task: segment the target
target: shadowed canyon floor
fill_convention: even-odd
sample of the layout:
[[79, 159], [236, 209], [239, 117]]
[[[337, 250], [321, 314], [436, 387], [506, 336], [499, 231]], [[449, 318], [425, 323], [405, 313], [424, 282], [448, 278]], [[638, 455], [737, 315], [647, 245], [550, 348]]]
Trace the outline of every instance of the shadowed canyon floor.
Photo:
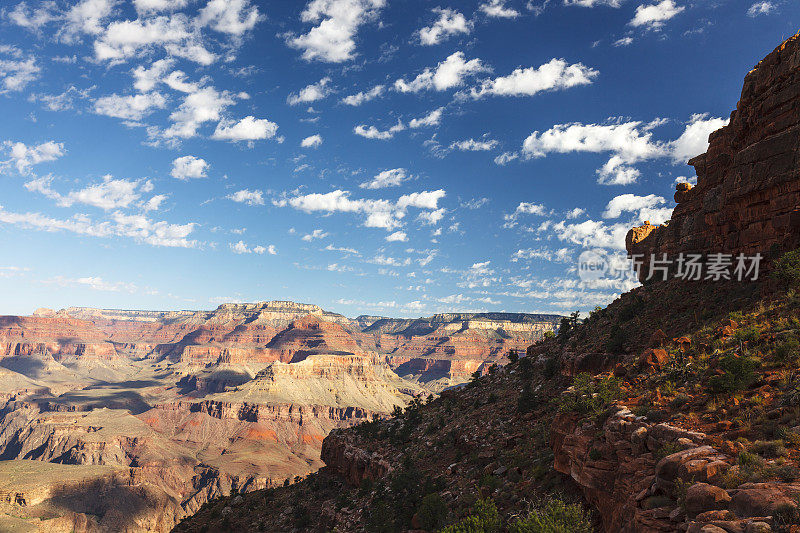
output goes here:
[[253, 304], [228, 304], [207, 312], [158, 312], [69, 308], [57, 312], [43, 308], [26, 317], [0, 317], [0, 502], [0, 531], [168, 531], [181, 519], [215, 497], [274, 486], [319, 469], [322, 441], [329, 431], [387, 415], [397, 406], [405, 406], [416, 394], [425, 396], [467, 381], [474, 372], [485, 373], [494, 362], [504, 364], [509, 350], [522, 350], [554, 329], [559, 317], [515, 314], [443, 315], [413, 320], [372, 317], [347, 318], [310, 305], [287, 302], [265, 302]]

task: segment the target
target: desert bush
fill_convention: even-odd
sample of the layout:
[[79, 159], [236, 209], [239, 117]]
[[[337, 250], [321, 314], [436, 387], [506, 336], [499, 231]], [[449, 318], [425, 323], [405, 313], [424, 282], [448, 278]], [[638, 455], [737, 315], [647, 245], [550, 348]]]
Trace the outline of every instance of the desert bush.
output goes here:
[[721, 393], [738, 391], [746, 389], [755, 380], [755, 375], [754, 371], [760, 366], [760, 361], [755, 358], [747, 356], [738, 356], [734, 354], [727, 354], [719, 360], [719, 366], [723, 373], [722, 375], [714, 376], [709, 380], [709, 386], [713, 392]]
[[617, 354], [624, 351], [624, 345], [626, 338], [624, 331], [619, 325], [615, 325], [611, 328], [609, 337], [605, 345], [606, 351], [613, 354]]
[[798, 288], [800, 285], [800, 248], [786, 253], [779, 259], [775, 262], [774, 269], [774, 276], [781, 282], [786, 284], [787, 288]]
[[734, 339], [737, 343], [742, 342], [755, 343], [760, 339], [761, 330], [755, 325], [749, 325], [749, 326], [737, 329], [734, 333]]
[[773, 353], [775, 357], [778, 361], [784, 362], [797, 361], [800, 354], [800, 341], [798, 341], [797, 337], [791, 337], [777, 345]]
[[448, 510], [447, 505], [438, 493], [433, 493], [425, 496], [421, 502], [417, 514], [421, 527], [426, 530], [432, 531], [442, 527], [447, 518]]
[[668, 456], [681, 451], [680, 445], [676, 442], [669, 442], [660, 447], [654, 454], [656, 462]]
[[757, 441], [749, 446], [749, 451], [763, 457], [774, 458], [785, 456], [787, 453], [782, 440], [774, 440], [772, 441]]
[[508, 529], [509, 533], [589, 533], [593, 531], [590, 516], [579, 503], [569, 504], [558, 498], [552, 498], [536, 508], [525, 518], [518, 518], [511, 523]]
[[620, 382], [617, 378], [608, 376], [595, 383], [589, 374], [583, 373], [575, 377], [573, 384], [573, 394], [563, 394], [558, 400], [559, 410], [575, 412], [585, 415], [598, 416], [614, 401], [621, 396]]
[[508, 356], [510, 363], [516, 363], [519, 359], [519, 354], [517, 350], [511, 350], [509, 351]]
[[489, 499], [482, 499], [477, 501], [470, 515], [455, 524], [446, 527], [439, 532], [441, 533], [494, 533], [500, 530], [500, 519], [498, 511], [493, 501]]

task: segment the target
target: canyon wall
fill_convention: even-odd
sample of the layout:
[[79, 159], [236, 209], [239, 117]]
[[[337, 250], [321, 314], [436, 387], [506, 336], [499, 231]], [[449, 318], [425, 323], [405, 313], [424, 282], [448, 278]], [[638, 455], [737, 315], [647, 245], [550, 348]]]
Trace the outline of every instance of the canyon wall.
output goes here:
[[793, 249], [800, 245], [800, 93], [800, 39], [796, 36], [789, 39], [762, 60], [745, 78], [740, 100], [727, 125], [711, 134], [708, 152], [689, 161], [697, 173], [697, 185], [678, 184], [674, 199], [677, 203], [671, 221], [662, 226], [646, 225], [632, 229], [627, 235], [626, 244], [629, 255], [644, 255], [646, 267], [652, 254], [667, 254], [674, 259], [679, 253], [717, 253], [753, 255], [760, 252], [767, 259], [781, 251]]

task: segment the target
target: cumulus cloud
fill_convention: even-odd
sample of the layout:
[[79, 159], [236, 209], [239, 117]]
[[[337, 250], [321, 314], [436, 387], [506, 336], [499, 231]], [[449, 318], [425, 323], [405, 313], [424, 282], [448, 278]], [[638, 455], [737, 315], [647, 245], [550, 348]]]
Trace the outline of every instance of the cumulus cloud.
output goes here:
[[[52, 188], [52, 177], [40, 177], [27, 182], [25, 186], [29, 191], [38, 192], [57, 201], [58, 205], [65, 207], [69, 207], [77, 203], [93, 206], [105, 210], [128, 208], [139, 201], [142, 193], [152, 192], [153, 184], [147, 180], [114, 179], [111, 175], [106, 175], [100, 183], [90, 185], [82, 189], [64, 194], [59, 193]], [[159, 196], [151, 200], [145, 210], [156, 210], [165, 197]]]
[[301, 14], [301, 20], [306, 23], [316, 24], [308, 33], [297, 36], [289, 35], [287, 43], [292, 47], [303, 51], [302, 58], [308, 61], [316, 60], [324, 62], [339, 63], [353, 59], [356, 46], [355, 37], [359, 27], [369, 22], [377, 19], [380, 10], [386, 4], [386, 0], [311, 0]]
[[378, 189], [398, 186], [409, 178], [406, 169], [402, 168], [394, 168], [396, 169], [385, 170], [374, 176], [372, 180], [360, 184], [360, 188], [367, 189]]
[[328, 236], [330, 234], [320, 229], [315, 229], [310, 233], [303, 236], [301, 240], [308, 242], [318, 239], [322, 239]]
[[272, 202], [279, 207], [288, 206], [307, 213], [319, 213], [323, 214], [344, 213], [360, 214], [365, 217], [364, 226], [369, 227], [381, 228], [392, 231], [403, 225], [401, 220], [410, 208], [416, 208], [424, 210], [438, 210], [438, 202], [446, 195], [444, 190], [416, 192], [401, 196], [396, 202], [383, 199], [351, 199], [349, 191], [337, 190], [326, 193], [314, 193], [279, 199]]
[[221, 120], [221, 115], [224, 110], [235, 102], [231, 94], [226, 91], [219, 92], [213, 87], [202, 87], [188, 94], [180, 105], [169, 117], [173, 123], [162, 134], [168, 138], [174, 137], [189, 138], [196, 136], [198, 128], [204, 123]]
[[272, 255], [276, 255], [277, 251], [274, 245], [269, 245], [266, 247], [259, 245], [252, 247], [251, 247], [241, 240], [235, 243], [229, 243], [229, 247], [231, 251], [237, 254], [253, 254], [262, 255], [265, 253]]
[[139, 121], [157, 109], [162, 109], [166, 107], [167, 100], [163, 95], [157, 92], [151, 92], [144, 94], [128, 95], [124, 96], [115, 94], [99, 98], [94, 102], [94, 111], [98, 114], [121, 119], [135, 121]]
[[133, 0], [134, 6], [139, 14], [148, 15], [155, 13], [167, 11], [173, 11], [184, 8], [188, 5], [188, 0]]
[[498, 18], [516, 18], [521, 15], [518, 11], [505, 5], [506, 0], [491, 0], [488, 2], [484, 3], [479, 6], [480, 10], [489, 17]]
[[517, 262], [521, 260], [530, 260], [537, 259], [560, 263], [566, 263], [571, 261], [571, 256], [569, 248], [561, 248], [556, 250], [552, 250], [547, 248], [532, 248], [530, 249], [520, 249], [511, 256], [511, 262]]
[[364, 103], [375, 99], [383, 95], [385, 91], [385, 85], [377, 85], [367, 92], [361, 91], [355, 94], [344, 97], [341, 102], [347, 105], [354, 106], [358, 106]]
[[438, 15], [438, 19], [430, 26], [420, 29], [418, 34], [421, 45], [433, 45], [438, 44], [452, 35], [463, 34], [469, 34], [472, 27], [472, 23], [466, 19], [463, 14], [453, 9], [447, 8], [434, 8], [432, 12]]
[[322, 136], [320, 134], [316, 134], [305, 138], [301, 141], [301, 147], [306, 148], [318, 148], [323, 142]]
[[396, 133], [406, 129], [404, 124], [399, 120], [398, 123], [387, 130], [379, 130], [376, 126], [372, 125], [368, 126], [364, 124], [358, 125], [354, 128], [354, 134], [370, 139], [387, 140], [393, 138]]
[[263, 191], [257, 190], [242, 189], [227, 196], [227, 198], [235, 202], [244, 203], [251, 206], [264, 205]]
[[332, 91], [330, 87], [331, 78], [325, 77], [318, 82], [307, 86], [298, 92], [290, 94], [287, 98], [287, 103], [290, 105], [305, 104], [317, 101], [323, 99], [329, 95]]
[[729, 119], [717, 118], [712, 118], [707, 114], [693, 114], [680, 137], [670, 143], [671, 157], [676, 164], [686, 163], [690, 159], [705, 152], [709, 144], [709, 135], [713, 132], [725, 126], [729, 123]]
[[585, 7], [606, 6], [617, 8], [621, 6], [621, 5], [624, 0], [564, 0], [564, 5], [573, 5]]
[[517, 68], [510, 75], [484, 81], [480, 87], [472, 89], [470, 93], [473, 98], [480, 98], [488, 95], [503, 96], [532, 96], [540, 92], [554, 90], [561, 90], [577, 86], [590, 84], [598, 76], [599, 72], [580, 63], [568, 64], [565, 60], [554, 58], [549, 62], [538, 67]]
[[2, 146], [8, 151], [10, 159], [5, 161], [0, 162], [0, 169], [4, 166], [11, 165], [15, 166], [20, 174], [27, 174], [32, 166], [46, 162], [54, 161], [63, 156], [66, 152], [63, 143], [53, 141], [49, 141], [36, 145], [29, 146], [21, 142], [17, 142], [5, 141]]
[[56, 39], [69, 43], [76, 41], [81, 34], [96, 35], [101, 33], [107, 19], [113, 14], [114, 8], [117, 4], [117, 0], [82, 0], [67, 8], [61, 9], [53, 2], [45, 2], [35, 9], [29, 9], [26, 2], [20, 2], [7, 16], [14, 24], [36, 32], [46, 25], [55, 22], [59, 22], [59, 27], [56, 33]]
[[670, 219], [673, 208], [664, 207], [667, 203], [664, 198], [653, 194], [645, 196], [640, 196], [632, 194], [625, 194], [614, 197], [608, 204], [602, 216], [607, 219], [619, 218], [625, 212], [635, 213], [637, 222], [649, 221], [654, 224], [660, 224]]
[[453, 142], [450, 146], [451, 149], [456, 149], [462, 151], [488, 151], [493, 149], [500, 143], [496, 140], [490, 139], [476, 140], [471, 138], [465, 140]]
[[427, 67], [412, 80], [407, 82], [403, 79], [396, 80], [394, 86], [397, 91], [406, 93], [411, 92], [415, 93], [426, 90], [442, 91], [463, 85], [466, 77], [487, 71], [489, 69], [478, 59], [465, 60], [464, 52], [458, 51], [449, 56], [434, 68]]
[[239, 37], [248, 31], [253, 29], [260, 19], [257, 7], [250, 4], [250, 0], [210, 0], [204, 8], [200, 10], [196, 23], [202, 26], [208, 26], [219, 32]]
[[226, 140], [234, 142], [243, 141], [251, 141], [269, 139], [275, 137], [278, 128], [277, 124], [266, 119], [257, 119], [252, 116], [248, 116], [237, 122], [224, 119], [218, 123], [212, 137], [213, 139], [222, 140]]
[[770, 1], [761, 1], [755, 3], [748, 9], [747, 14], [749, 17], [753, 18], [760, 15], [768, 15], [773, 13], [777, 11], [777, 3]]
[[494, 158], [494, 162], [498, 165], [503, 166], [514, 160], [519, 159], [519, 154], [515, 152], [504, 152]]
[[204, 160], [190, 155], [175, 158], [172, 165], [171, 176], [177, 179], [183, 180], [187, 180], [195, 178], [203, 178], [207, 177], [207, 171], [210, 165]]
[[397, 231], [386, 236], [385, 240], [389, 242], [407, 242], [408, 238], [406, 233], [402, 231]]
[[106, 292], [124, 292], [135, 293], [138, 289], [135, 284], [126, 282], [109, 282], [98, 276], [94, 276], [75, 278], [69, 278], [61, 276], [56, 276], [53, 278], [44, 280], [43, 283], [60, 285], [61, 287], [74, 286], [80, 286], [87, 287], [92, 290]]
[[14, 225], [26, 229], [53, 232], [65, 231], [81, 235], [96, 237], [106, 237], [119, 236], [133, 239], [138, 242], [153, 246], [195, 248], [203, 245], [199, 241], [189, 238], [197, 225], [196, 223], [176, 224], [151, 219], [144, 215], [128, 215], [118, 212], [112, 213], [109, 219], [96, 223], [87, 215], [78, 214], [68, 219], [57, 219], [33, 212], [22, 213], [10, 212], [0, 206], [0, 223]]
[[607, 152], [612, 154], [608, 161], [597, 171], [599, 184], [622, 185], [636, 182], [641, 172], [631, 165], [653, 158], [669, 157], [676, 163], [684, 163], [689, 159], [706, 151], [708, 147], [708, 135], [728, 123], [727, 119], [711, 118], [706, 114], [695, 114], [690, 119], [680, 137], [670, 142], [653, 140], [653, 129], [663, 124], [665, 120], [655, 120], [649, 123], [636, 121], [624, 122], [618, 121], [600, 125], [575, 123], [557, 125], [542, 133], [534, 131], [523, 143], [522, 153], [527, 158], [543, 157], [550, 153], [565, 153], [578, 152], [601, 153]]
[[439, 125], [443, 112], [443, 106], [437, 109], [430, 112], [429, 114], [419, 118], [413, 119], [409, 122], [409, 127], [413, 129], [424, 127], [429, 127]]
[[0, 94], [12, 91], [19, 91], [23, 89], [30, 83], [38, 78], [41, 69], [36, 63], [36, 59], [32, 56], [25, 58], [19, 50], [13, 47], [0, 47]]
[[517, 224], [518, 218], [523, 215], [546, 216], [548, 212], [547, 208], [542, 204], [537, 204], [526, 202], [521, 202], [516, 208], [513, 213], [504, 215], [505, 222], [504, 227], [508, 228], [513, 227]]
[[686, 9], [685, 7], [676, 5], [674, 0], [663, 0], [657, 4], [647, 5], [641, 5], [637, 7], [634, 18], [628, 23], [635, 27], [639, 27], [643, 26], [649, 29], [657, 29], [663, 26], [665, 22], [671, 19]]

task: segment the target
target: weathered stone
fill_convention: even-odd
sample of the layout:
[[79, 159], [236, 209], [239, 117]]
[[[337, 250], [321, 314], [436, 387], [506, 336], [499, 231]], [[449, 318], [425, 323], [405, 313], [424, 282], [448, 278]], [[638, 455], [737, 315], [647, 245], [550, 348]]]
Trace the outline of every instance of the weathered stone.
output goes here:
[[724, 489], [705, 483], [696, 483], [687, 489], [685, 504], [687, 515], [692, 518], [705, 511], [712, 510], [725, 509], [731, 500], [730, 496]]
[[780, 506], [785, 505], [796, 506], [796, 504], [781, 491], [778, 487], [773, 484], [765, 484], [751, 484], [743, 485], [736, 493], [731, 502], [731, 510], [741, 517], [750, 517], [771, 516]]
[[750, 522], [745, 528], [745, 533], [771, 533], [772, 529], [770, 525], [765, 522]]

